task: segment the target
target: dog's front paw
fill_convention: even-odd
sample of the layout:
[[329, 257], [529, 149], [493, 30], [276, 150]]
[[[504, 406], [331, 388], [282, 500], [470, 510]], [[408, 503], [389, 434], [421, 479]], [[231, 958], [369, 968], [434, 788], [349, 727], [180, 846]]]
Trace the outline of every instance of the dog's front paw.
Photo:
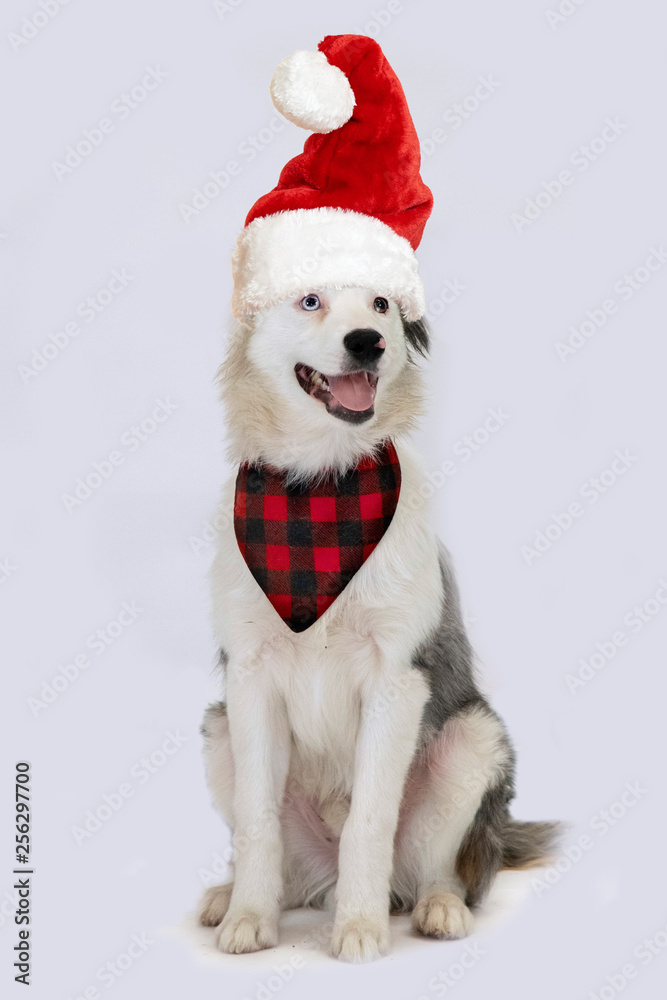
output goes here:
[[473, 918], [470, 910], [460, 898], [451, 893], [445, 892], [436, 892], [422, 898], [418, 902], [413, 912], [412, 919], [413, 927], [422, 934], [433, 937], [449, 939], [459, 939], [465, 937], [471, 933], [473, 925]]
[[334, 956], [345, 961], [354, 962], [362, 962], [374, 960], [389, 952], [389, 929], [388, 920], [380, 922], [376, 920], [359, 915], [336, 923], [334, 927], [331, 950]]
[[223, 885], [213, 886], [207, 889], [199, 904], [198, 913], [199, 923], [205, 926], [218, 926], [222, 921], [229, 907], [233, 886], [233, 882]]
[[247, 910], [228, 911], [222, 923], [218, 939], [218, 948], [222, 951], [229, 953], [251, 952], [273, 947], [278, 943], [278, 921], [277, 916], [270, 914], [261, 914]]

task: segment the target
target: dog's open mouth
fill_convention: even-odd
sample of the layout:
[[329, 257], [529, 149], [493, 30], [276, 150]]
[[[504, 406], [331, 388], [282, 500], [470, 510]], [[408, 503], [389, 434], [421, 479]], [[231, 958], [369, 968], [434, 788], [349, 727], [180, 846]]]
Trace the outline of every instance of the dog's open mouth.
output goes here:
[[353, 373], [333, 376], [325, 375], [304, 364], [296, 364], [295, 373], [300, 385], [310, 396], [324, 404], [328, 412], [337, 417], [355, 423], [360, 423], [373, 416], [378, 376], [368, 371], [358, 371]]

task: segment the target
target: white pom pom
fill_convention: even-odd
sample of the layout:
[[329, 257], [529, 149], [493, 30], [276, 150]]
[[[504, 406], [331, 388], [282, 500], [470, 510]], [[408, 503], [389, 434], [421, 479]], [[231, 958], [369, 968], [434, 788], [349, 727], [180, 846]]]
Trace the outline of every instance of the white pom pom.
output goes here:
[[298, 51], [277, 65], [270, 87], [271, 97], [276, 108], [285, 118], [302, 128], [319, 133], [328, 133], [340, 127], [351, 117], [355, 103], [354, 93], [346, 76], [339, 68], [330, 64], [323, 52]]

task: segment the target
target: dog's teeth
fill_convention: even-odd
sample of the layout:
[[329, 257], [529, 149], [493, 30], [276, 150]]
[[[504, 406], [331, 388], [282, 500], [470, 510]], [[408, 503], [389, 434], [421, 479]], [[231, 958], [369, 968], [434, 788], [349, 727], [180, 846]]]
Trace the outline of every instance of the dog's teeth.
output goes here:
[[311, 370], [309, 378], [311, 385], [328, 391], [329, 387], [327, 379], [323, 374], [315, 370]]

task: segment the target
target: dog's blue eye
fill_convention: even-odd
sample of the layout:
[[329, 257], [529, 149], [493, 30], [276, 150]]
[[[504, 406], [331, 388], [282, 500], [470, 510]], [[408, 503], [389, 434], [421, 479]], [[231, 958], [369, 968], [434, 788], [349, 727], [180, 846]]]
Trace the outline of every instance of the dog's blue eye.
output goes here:
[[321, 303], [318, 296], [314, 294], [309, 294], [302, 299], [300, 304], [303, 309], [307, 311], [314, 311], [320, 308]]
[[389, 305], [388, 300], [383, 297], [375, 297], [373, 305], [374, 309], [378, 312], [383, 313], [387, 312]]

